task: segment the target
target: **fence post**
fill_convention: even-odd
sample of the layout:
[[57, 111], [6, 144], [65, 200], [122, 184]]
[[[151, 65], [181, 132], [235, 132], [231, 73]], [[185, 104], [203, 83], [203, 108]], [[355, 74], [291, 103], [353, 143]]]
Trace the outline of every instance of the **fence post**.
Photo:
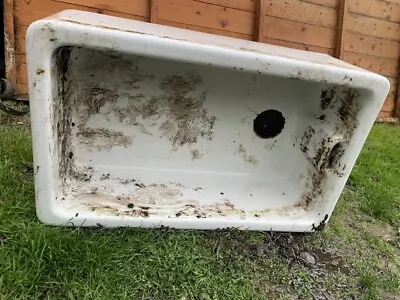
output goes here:
[[264, 33], [266, 6], [266, 0], [258, 0], [257, 2], [257, 6], [255, 18], [256, 18], [255, 23], [255, 28], [254, 41], [261, 42], [263, 42], [264, 37]]
[[158, 0], [151, 0], [151, 2], [150, 7], [151, 5], [150, 12], [150, 22], [153, 23], [159, 23], [158, 12]]
[[348, 0], [340, 0], [340, 3], [338, 13], [338, 29], [336, 45], [335, 53], [335, 57], [339, 59], [343, 59], [344, 47], [344, 39], [345, 27], [345, 23], [347, 19], [348, 11]]
[[393, 114], [394, 117], [400, 120], [400, 77], [399, 75], [398, 81], [396, 94], [395, 101], [395, 105], [394, 109]]

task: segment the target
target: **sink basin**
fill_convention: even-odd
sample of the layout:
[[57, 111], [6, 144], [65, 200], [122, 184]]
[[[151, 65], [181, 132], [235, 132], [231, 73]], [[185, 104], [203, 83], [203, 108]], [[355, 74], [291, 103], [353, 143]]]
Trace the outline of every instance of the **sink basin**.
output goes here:
[[31, 24], [27, 33], [27, 58], [31, 107], [37, 213], [42, 222], [53, 225], [115, 227], [119, 226], [150, 227], [164, 226], [189, 229], [213, 229], [231, 227], [243, 229], [305, 232], [323, 229], [330, 217], [360, 151], [388, 92], [389, 84], [385, 78], [325, 55], [207, 34], [79, 11], [69, 10]]

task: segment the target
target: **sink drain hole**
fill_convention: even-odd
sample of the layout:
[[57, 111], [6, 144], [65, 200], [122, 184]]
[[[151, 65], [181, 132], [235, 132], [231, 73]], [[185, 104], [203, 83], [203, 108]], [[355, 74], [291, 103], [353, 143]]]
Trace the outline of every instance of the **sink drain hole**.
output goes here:
[[254, 119], [253, 124], [253, 129], [256, 134], [260, 137], [264, 139], [272, 138], [280, 134], [284, 127], [285, 123], [285, 119], [280, 111], [271, 109], [272, 110], [266, 110], [261, 113]]

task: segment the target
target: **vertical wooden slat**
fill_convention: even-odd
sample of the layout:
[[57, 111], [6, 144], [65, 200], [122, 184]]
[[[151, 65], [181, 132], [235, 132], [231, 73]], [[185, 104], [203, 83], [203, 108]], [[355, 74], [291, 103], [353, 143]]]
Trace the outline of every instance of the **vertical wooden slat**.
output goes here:
[[6, 76], [7, 80], [11, 82], [14, 87], [16, 86], [16, 71], [15, 58], [14, 25], [14, 0], [4, 0], [4, 23], [5, 45], [5, 60]]
[[347, 19], [348, 11], [348, 4], [349, 0], [340, 0], [340, 3], [338, 13], [338, 30], [336, 46], [335, 55], [336, 58], [341, 59], [343, 58], [344, 48], [344, 42], [343, 44], [345, 29], [345, 23]]
[[399, 79], [397, 86], [397, 91], [395, 99], [395, 105], [393, 113], [393, 116], [399, 119], [400, 119], [400, 76]]
[[266, 11], [266, 7], [267, 5], [266, 0], [258, 0], [257, 3], [256, 17], [255, 28], [254, 40], [260, 42], [262, 42], [264, 37], [265, 19]]
[[151, 0], [151, 2], [150, 7], [151, 5], [150, 12], [150, 22], [153, 23], [159, 23], [158, 10], [158, 0]]

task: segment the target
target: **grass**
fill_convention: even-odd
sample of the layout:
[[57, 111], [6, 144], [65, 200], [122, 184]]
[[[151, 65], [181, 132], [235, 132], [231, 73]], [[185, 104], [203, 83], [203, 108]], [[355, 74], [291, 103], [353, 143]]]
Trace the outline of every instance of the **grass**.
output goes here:
[[348, 184], [349, 188], [357, 192], [362, 210], [368, 214], [383, 221], [394, 223], [400, 220], [400, 190], [399, 186], [400, 170], [399, 166], [400, 146], [400, 132], [399, 127], [388, 125], [381, 125], [375, 127], [371, 137], [364, 148], [360, 158], [350, 177]]
[[[329, 224], [323, 232], [303, 235], [275, 233], [239, 232], [235, 230], [204, 231], [192, 231], [125, 229], [107, 230], [99, 228], [94, 229], [49, 227], [37, 222], [35, 211], [30, 131], [23, 119], [11, 123], [3, 118], [0, 125], [0, 299], [110, 299], [114, 298], [151, 299], [292, 299], [298, 296], [303, 299], [346, 299], [394, 299], [400, 296], [400, 238], [399, 234], [400, 206], [400, 126], [376, 125], [367, 142]], [[315, 264], [304, 263], [299, 257], [302, 252], [311, 253], [316, 260]]]

